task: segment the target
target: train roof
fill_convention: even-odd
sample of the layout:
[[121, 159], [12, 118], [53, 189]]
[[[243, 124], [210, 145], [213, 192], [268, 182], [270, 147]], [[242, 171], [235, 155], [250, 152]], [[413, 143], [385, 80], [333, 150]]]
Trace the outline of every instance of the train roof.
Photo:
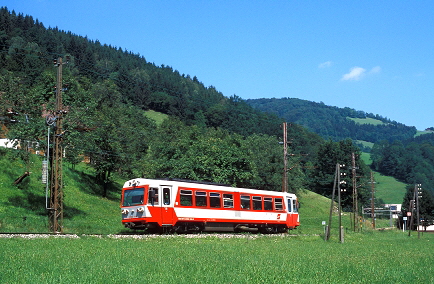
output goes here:
[[227, 191], [236, 192], [241, 191], [246, 193], [255, 194], [262, 194], [274, 196], [277, 195], [281, 196], [284, 195], [288, 196], [295, 197], [295, 194], [291, 193], [287, 193], [279, 191], [272, 191], [256, 189], [240, 188], [232, 187], [228, 185], [206, 182], [186, 180], [174, 179], [154, 179], [137, 178], [126, 181], [124, 184], [124, 188], [132, 187], [135, 183], [136, 186], [145, 185], [155, 186], [166, 185], [182, 187], [191, 188], [197, 188], [210, 190]]

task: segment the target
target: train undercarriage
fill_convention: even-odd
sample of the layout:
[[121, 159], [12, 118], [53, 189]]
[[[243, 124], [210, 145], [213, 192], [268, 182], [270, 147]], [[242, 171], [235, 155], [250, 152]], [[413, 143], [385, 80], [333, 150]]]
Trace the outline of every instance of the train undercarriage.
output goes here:
[[188, 233], [213, 232], [247, 232], [267, 234], [285, 233], [289, 230], [285, 225], [273, 224], [248, 224], [236, 223], [214, 222], [206, 223], [208, 222], [179, 222], [174, 225], [165, 225], [161, 226], [157, 223], [144, 223], [127, 222], [129, 223], [124, 223], [125, 227], [135, 230], [144, 230], [149, 233], [179, 233], [183, 234]]

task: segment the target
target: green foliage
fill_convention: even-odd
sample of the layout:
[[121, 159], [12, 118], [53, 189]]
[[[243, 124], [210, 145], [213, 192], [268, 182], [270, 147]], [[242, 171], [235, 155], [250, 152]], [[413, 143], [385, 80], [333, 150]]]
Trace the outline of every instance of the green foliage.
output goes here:
[[[407, 190], [403, 200], [402, 206], [403, 216], [405, 216], [407, 212], [413, 212], [414, 215], [417, 210], [417, 205], [419, 205], [419, 214], [421, 220], [422, 220], [421, 224], [428, 225], [434, 224], [434, 198], [431, 192], [421, 186], [418, 194], [418, 189], [415, 189], [416, 185], [413, 186], [407, 186]], [[419, 194], [419, 204], [415, 201]], [[417, 224], [417, 220], [416, 218], [413, 224]], [[413, 202], [413, 206], [409, 205]], [[417, 218], [416, 215], [413, 217]], [[412, 228], [415, 229], [416, 227]]]
[[146, 169], [145, 176], [154, 177], [163, 177], [170, 178], [174, 177], [195, 180], [211, 181], [221, 183], [241, 186], [249, 184], [257, 174], [257, 168], [250, 158], [251, 154], [249, 148], [245, 146], [244, 140], [241, 135], [231, 134], [227, 131], [220, 129], [201, 129], [195, 126], [185, 126], [182, 122], [174, 120], [166, 120], [159, 129], [157, 134], [151, 142], [150, 153], [146, 159], [153, 162]]
[[421, 215], [426, 220], [434, 220], [434, 183], [431, 177], [434, 173], [434, 135], [430, 134], [426, 134], [404, 142], [406, 143], [397, 142], [389, 144], [386, 140], [376, 144], [372, 150], [372, 154], [373, 166], [380, 172], [385, 175], [393, 176], [399, 180], [408, 184], [402, 205], [404, 211], [409, 211], [409, 201], [414, 199], [414, 184], [421, 184], [424, 191], [420, 209]]
[[[329, 141], [321, 145], [319, 149], [315, 166], [312, 177], [313, 183], [313, 190], [316, 192], [326, 196], [331, 197], [335, 182], [336, 164], [341, 165], [341, 181], [345, 181], [347, 183], [341, 185], [341, 188], [346, 190], [341, 192], [342, 205], [348, 211], [352, 206], [352, 197], [354, 190], [352, 183], [352, 155], [354, 152], [355, 160], [355, 166], [357, 170], [357, 175], [362, 178], [357, 178], [357, 184], [359, 184], [357, 191], [358, 199], [361, 204], [368, 204], [370, 196], [370, 192], [366, 185], [366, 181], [369, 176], [369, 170], [368, 168], [360, 157], [360, 153], [357, 147], [354, 146], [351, 140], [346, 140], [338, 142]], [[359, 185], [364, 185], [363, 187]]]
[[367, 113], [348, 108], [341, 108], [328, 106], [323, 103], [319, 103], [293, 98], [283, 98], [279, 99], [273, 98], [271, 99], [255, 99], [247, 100], [247, 103], [255, 108], [269, 113], [273, 113], [278, 115], [286, 120], [303, 126], [327, 139], [331, 139], [335, 141], [343, 140], [349, 138], [356, 140], [361, 140], [374, 143], [384, 139], [389, 141], [409, 139], [416, 134], [416, 128], [407, 126], [371, 113]]
[[[106, 189], [110, 185], [112, 173], [117, 172], [129, 177], [149, 172], [150, 164], [168, 164], [157, 173], [164, 176], [198, 178], [233, 184], [252, 184], [258, 168], [248, 159], [251, 155], [242, 142], [247, 136], [257, 133], [275, 136], [279, 133], [280, 119], [253, 109], [237, 96], [226, 98], [213, 87], [204, 87], [196, 77], [192, 79], [167, 66], [158, 67], [147, 62], [143, 57], [72, 34], [56, 29], [46, 29], [31, 17], [13, 13], [1, 7], [3, 44], [0, 48], [0, 62], [3, 68], [0, 74], [0, 112], [11, 110], [18, 112], [19, 124], [8, 124], [7, 138], [40, 142], [41, 149], [45, 149], [47, 128], [43, 117], [49, 114], [56, 115], [56, 98], [59, 91], [54, 88], [57, 69], [51, 65], [53, 58], [69, 56], [70, 60], [63, 68], [63, 110], [67, 112], [63, 117], [63, 145], [66, 149], [66, 159], [73, 164], [78, 164], [81, 154], [89, 157], [98, 177], [98, 183]], [[150, 144], [155, 140], [164, 142], [164, 126], [159, 131], [159, 137], [153, 138], [158, 126], [142, 114], [144, 110], [158, 111], [171, 119], [176, 118], [187, 126], [198, 125], [199, 130], [210, 126], [216, 130], [205, 130], [206, 135], [194, 143], [185, 141], [185, 145], [193, 148], [187, 151], [176, 150], [185, 155], [181, 161], [177, 157], [163, 156], [153, 160], [145, 158]], [[195, 166], [186, 169], [185, 162]], [[29, 62], [33, 58], [37, 65]], [[201, 157], [197, 154], [203, 152]]]
[[404, 143], [400, 142], [389, 143], [385, 141], [375, 144], [372, 150], [372, 159], [374, 168], [383, 174], [393, 176], [399, 180], [409, 184], [413, 184], [420, 183], [432, 193], [434, 189], [434, 184], [431, 178], [434, 172], [434, 142], [433, 137], [430, 133], [426, 135], [417, 137]]

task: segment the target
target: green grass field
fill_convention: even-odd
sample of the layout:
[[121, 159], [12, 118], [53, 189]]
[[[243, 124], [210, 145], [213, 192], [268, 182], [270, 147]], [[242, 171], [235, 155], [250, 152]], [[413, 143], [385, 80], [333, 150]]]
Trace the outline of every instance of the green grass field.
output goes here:
[[402, 204], [404, 196], [406, 192], [406, 184], [400, 182], [393, 177], [385, 176], [379, 173], [375, 172], [374, 175], [374, 179], [376, 183], [375, 185], [376, 191], [376, 197], [381, 199], [387, 204]]
[[145, 116], [153, 120], [159, 125], [167, 118], [168, 118], [168, 115], [164, 114], [160, 112], [158, 112], [151, 110], [147, 110], [149, 111], [145, 111]]
[[353, 120], [355, 123], [360, 124], [367, 124], [380, 125], [385, 123], [381, 121], [373, 118], [352, 118], [348, 117], [348, 119]]
[[429, 130], [430, 131], [426, 131], [418, 130], [416, 134], [415, 133], [415, 137], [425, 134], [429, 134], [434, 133], [434, 132]]
[[87, 237], [72, 239], [51, 238], [45, 239], [26, 239], [20, 238], [0, 239], [1, 255], [0, 279], [2, 283], [186, 283], [432, 283], [434, 279], [433, 252], [429, 249], [434, 241], [434, 234], [424, 234], [419, 240], [415, 234], [410, 237], [405, 233], [394, 231], [365, 233], [347, 233], [344, 244], [340, 243], [334, 238], [326, 243], [321, 236], [267, 236], [246, 234], [240, 238], [219, 238], [211, 235], [195, 239], [188, 235], [168, 236], [164, 238], [122, 239]]
[[[402, 204], [404, 196], [406, 192], [406, 184], [399, 181], [392, 177], [386, 176], [374, 171], [374, 177], [376, 194], [376, 198], [380, 198], [387, 204]], [[361, 159], [369, 166], [372, 162], [370, 158], [370, 153], [362, 153]]]

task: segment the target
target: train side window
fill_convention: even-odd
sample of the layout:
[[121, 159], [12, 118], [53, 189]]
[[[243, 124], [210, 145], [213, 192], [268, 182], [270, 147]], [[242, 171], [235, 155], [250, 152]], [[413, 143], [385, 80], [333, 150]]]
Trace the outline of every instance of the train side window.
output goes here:
[[148, 192], [148, 204], [151, 204], [152, 206], [157, 205], [159, 205], [158, 196], [159, 189], [151, 187]]
[[192, 206], [192, 190], [180, 190], [180, 202], [181, 206]]
[[250, 210], [250, 196], [248, 195], [241, 195], [241, 208], [246, 210]]
[[207, 196], [206, 192], [198, 191], [196, 191], [195, 194], [195, 206], [202, 207], [207, 207]]
[[293, 207], [293, 212], [296, 213], [298, 212], [297, 200], [296, 199], [292, 199], [293, 206], [292, 209]]
[[210, 195], [210, 207], [219, 208], [221, 207], [220, 194], [220, 193], [211, 192]]
[[273, 210], [272, 198], [270, 197], [264, 197], [264, 210]]
[[259, 196], [254, 196], [252, 197], [253, 201], [253, 210], [262, 210], [262, 198]]
[[275, 211], [276, 209], [278, 211], [283, 210], [283, 202], [282, 198], [275, 198]]
[[233, 194], [223, 194], [223, 202], [224, 208], [232, 208], [234, 207]]

